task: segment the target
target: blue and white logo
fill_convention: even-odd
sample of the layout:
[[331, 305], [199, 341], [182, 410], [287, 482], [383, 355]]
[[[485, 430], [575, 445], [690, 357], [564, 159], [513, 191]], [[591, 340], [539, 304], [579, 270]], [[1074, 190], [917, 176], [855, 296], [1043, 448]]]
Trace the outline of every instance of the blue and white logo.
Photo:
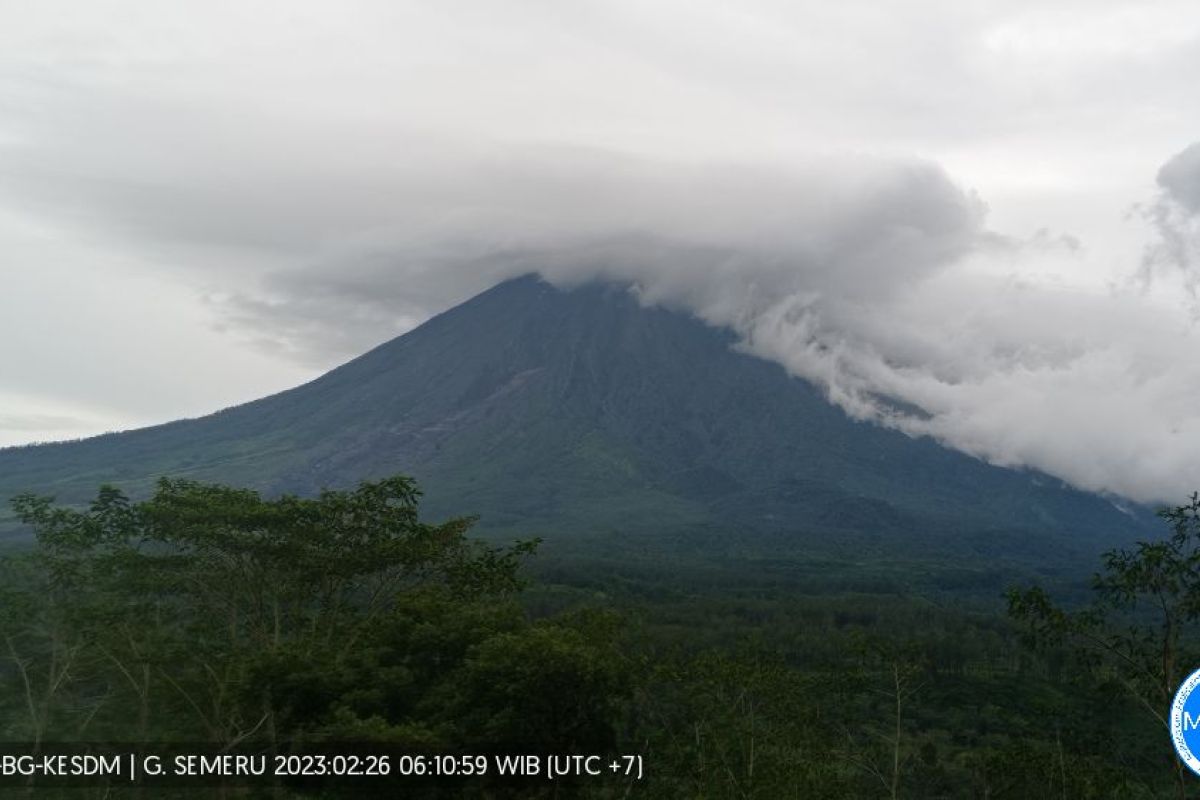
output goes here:
[[1169, 724], [1173, 743], [1178, 756], [1193, 772], [1200, 775], [1200, 691], [1196, 691], [1200, 684], [1200, 670], [1196, 670], [1185, 680], [1176, 693], [1172, 706]]

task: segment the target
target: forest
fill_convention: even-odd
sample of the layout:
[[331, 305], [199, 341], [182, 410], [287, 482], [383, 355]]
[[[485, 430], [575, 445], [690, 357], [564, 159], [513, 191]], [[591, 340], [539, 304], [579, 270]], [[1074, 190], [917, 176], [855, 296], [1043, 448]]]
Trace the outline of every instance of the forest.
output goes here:
[[[306, 498], [165, 478], [143, 502], [105, 485], [88, 507], [64, 507], [45, 497], [22, 495], [11, 506], [34, 540], [3, 552], [0, 579], [0, 754], [150, 748], [278, 756], [338, 752], [453, 758], [458, 775], [332, 776], [145, 786], [95, 780], [65, 786], [28, 776], [0, 775], [0, 792], [10, 796], [180, 797], [987, 798], [1143, 798], [1200, 796], [1200, 782], [1175, 759], [1163, 719], [1176, 686], [1199, 662], [1193, 628], [1200, 613], [1200, 498], [1161, 513], [1162, 538], [1104, 554], [1090, 583], [975, 582], [955, 564], [934, 565], [917, 585], [899, 579], [905, 570], [826, 565], [815, 571], [771, 569], [744, 559], [705, 560], [683, 548], [488, 540], [473, 536], [471, 517], [431, 523], [420, 517], [420, 491], [412, 479], [400, 476]], [[511, 754], [637, 756], [642, 770], [548, 779], [517, 779], [461, 766]]]

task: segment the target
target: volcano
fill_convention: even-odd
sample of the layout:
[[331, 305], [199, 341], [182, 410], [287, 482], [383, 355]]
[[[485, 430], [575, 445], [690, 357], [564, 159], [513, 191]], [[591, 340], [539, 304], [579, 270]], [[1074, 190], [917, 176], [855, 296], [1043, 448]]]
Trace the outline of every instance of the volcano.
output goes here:
[[564, 291], [529, 275], [501, 284], [302, 386], [208, 416], [78, 441], [0, 450], [0, 497], [31, 490], [70, 503], [84, 502], [104, 483], [116, 484], [135, 496], [147, 494], [161, 475], [255, 487], [266, 492], [309, 494], [399, 472], [415, 476], [425, 493], [424, 509], [429, 516], [478, 515], [483, 532], [521, 532], [552, 537], [599, 534], [694, 536], [696, 542], [761, 535], [827, 546], [990, 556], [1090, 553], [1137, 537], [1149, 524], [1147, 516], [1033, 471], [1000, 468], [927, 440], [848, 417], [814, 387], [779, 366], [736, 350], [734, 336], [679, 312], [641, 305], [627, 287], [595, 283]]

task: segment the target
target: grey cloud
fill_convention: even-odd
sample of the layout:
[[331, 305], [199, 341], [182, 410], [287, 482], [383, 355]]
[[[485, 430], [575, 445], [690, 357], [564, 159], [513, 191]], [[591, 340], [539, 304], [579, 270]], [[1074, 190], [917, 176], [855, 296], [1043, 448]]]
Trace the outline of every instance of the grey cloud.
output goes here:
[[1160, 191], [1156, 199], [1141, 209], [1144, 216], [1153, 226], [1157, 236], [1147, 247], [1141, 271], [1142, 281], [1148, 281], [1161, 274], [1175, 272], [1181, 275], [1189, 291], [1195, 294], [1200, 287], [1200, 142], [1191, 145], [1168, 160], [1158, 171], [1157, 181]]
[[1170, 198], [1188, 212], [1194, 214], [1200, 213], [1200, 142], [1192, 144], [1166, 162], [1160, 169], [1157, 175], [1157, 183], [1168, 194]]
[[592, 153], [578, 173], [557, 168], [555, 157], [514, 159], [483, 175], [466, 202], [424, 208], [434, 224], [381, 236], [300, 270], [274, 272], [262, 285], [271, 307], [256, 309], [253, 294], [235, 298], [240, 325], [273, 334], [284, 348], [303, 353], [334, 344], [351, 354], [506, 277], [532, 271], [563, 287], [598, 278], [630, 283], [643, 302], [677, 308], [739, 333], [743, 350], [774, 360], [821, 387], [852, 416], [937, 440], [999, 464], [1040, 468], [1082, 487], [1151, 501], [1180, 495], [1200, 481], [1200, 420], [1191, 401], [1200, 391], [1200, 367], [1191, 369], [1196, 334], [1179, 308], [1158, 306], [1134, 290], [1084, 290], [1030, 284], [1016, 276], [1020, 266], [1042, 259], [1061, 263], [1084, 257], [1078, 239], [1041, 230], [1025, 241], [990, 232], [982, 203], [931, 163], [878, 160], [819, 162], [791, 171], [747, 167], [693, 168]]
[[603, 153], [548, 152], [536, 156], [526, 153], [471, 166], [471, 178], [462, 195], [419, 194], [391, 207], [396, 219], [389, 228], [349, 237], [342, 247], [305, 267], [278, 270], [265, 275], [257, 292], [243, 292], [218, 300], [231, 322], [270, 338], [277, 349], [319, 359], [348, 355], [378, 341], [382, 332], [396, 332], [500, 280], [534, 270], [563, 285], [599, 277], [639, 284], [645, 301], [685, 307], [715, 321], [756, 314], [760, 302], [801, 291], [863, 301], [887, 297], [977, 248], [995, 245], [982, 226], [984, 206], [933, 165], [923, 162], [837, 159], [784, 170], [750, 166], [686, 167]]
[[[1079, 242], [1044, 230], [1021, 242], [988, 231], [983, 203], [929, 162], [862, 158], [821, 159], [787, 168], [748, 165], [694, 166], [590, 150], [546, 147], [431, 159], [390, 186], [344, 178], [334, 191], [294, 197], [289, 208], [258, 213], [253, 203], [228, 211], [250, 229], [287, 229], [341, 205], [345, 221], [312, 237], [306, 264], [272, 259], [238, 290], [210, 296], [223, 323], [254, 346], [316, 366], [344, 359], [507, 277], [533, 271], [564, 287], [596, 277], [631, 283], [644, 302], [678, 308], [739, 333], [744, 348], [826, 388], [831, 400], [855, 416], [931, 437], [998, 463], [1038, 467], [1082, 486], [1149, 500], [1186, 490], [1200, 479], [1200, 467], [1183, 454], [1200, 440], [1180, 400], [1198, 389], [1196, 376], [1158, 361], [1163, 351], [1183, 356], [1191, 336], [1133, 298], [1033, 288], [1005, 275], [1006, 266], [1040, 258], [1067, 261], [1079, 257]], [[142, 213], [142, 205], [124, 207], [111, 199], [105, 214]], [[1002, 265], [988, 276], [971, 271], [978, 263]]]

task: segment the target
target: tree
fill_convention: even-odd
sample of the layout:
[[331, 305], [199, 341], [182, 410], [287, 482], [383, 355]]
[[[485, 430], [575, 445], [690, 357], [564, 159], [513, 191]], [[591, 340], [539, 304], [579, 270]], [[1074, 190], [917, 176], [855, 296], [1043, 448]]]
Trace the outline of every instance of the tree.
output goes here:
[[909, 701], [922, 687], [918, 681], [925, 667], [919, 654], [910, 647], [898, 647], [886, 642], [861, 642], [862, 654], [878, 664], [884, 675], [883, 688], [872, 686], [870, 691], [885, 702], [884, 715], [879, 718], [888, 720], [886, 725], [876, 721], [868, 728], [869, 736], [884, 744], [884, 757], [878, 758], [875, 747], [859, 745], [847, 730], [848, 747], [843, 753], [843, 757], [877, 781], [892, 800], [899, 798], [902, 772], [913, 750], [906, 740], [905, 719]]
[[[1063, 645], [1094, 670], [1116, 679], [1152, 719], [1167, 728], [1167, 712], [1181, 677], [1180, 670], [1200, 616], [1200, 495], [1194, 493], [1187, 504], [1158, 513], [1171, 527], [1171, 535], [1160, 541], [1138, 543], [1134, 548], [1112, 550], [1103, 555], [1103, 571], [1093, 577], [1094, 601], [1086, 610], [1068, 611], [1056, 606], [1042, 588], [1013, 589], [1008, 594], [1009, 614], [1026, 625], [1031, 642], [1043, 646]], [[1186, 797], [1186, 783], [1182, 763], [1174, 759], [1178, 797]]]
[[[417, 517], [418, 490], [410, 478], [396, 477], [362, 484], [353, 491], [325, 491], [313, 500], [289, 496], [266, 500], [253, 491], [181, 480], [161, 480], [152, 499], [135, 504], [117, 489], [104, 486], [87, 511], [58, 507], [49, 499], [25, 494], [12, 502], [21, 520], [35, 529], [38, 547], [32, 560], [40, 587], [21, 598], [32, 609], [22, 630], [5, 625], [5, 643], [25, 688], [32, 736], [42, 738], [57, 699], [73, 680], [76, 699], [102, 689], [113, 711], [108, 721], [119, 738], [146, 739], [149, 735], [207, 739], [228, 748], [250, 738], [275, 746], [303, 720], [297, 700], [373, 648], [389, 617], [421, 595], [435, 593], [458, 605], [510, 595], [519, 588], [518, 565], [537, 543], [494, 549], [468, 538], [469, 517], [431, 526]], [[82, 659], [90, 659], [88, 669], [69, 669]], [[134, 726], [123, 711], [137, 708]]]

